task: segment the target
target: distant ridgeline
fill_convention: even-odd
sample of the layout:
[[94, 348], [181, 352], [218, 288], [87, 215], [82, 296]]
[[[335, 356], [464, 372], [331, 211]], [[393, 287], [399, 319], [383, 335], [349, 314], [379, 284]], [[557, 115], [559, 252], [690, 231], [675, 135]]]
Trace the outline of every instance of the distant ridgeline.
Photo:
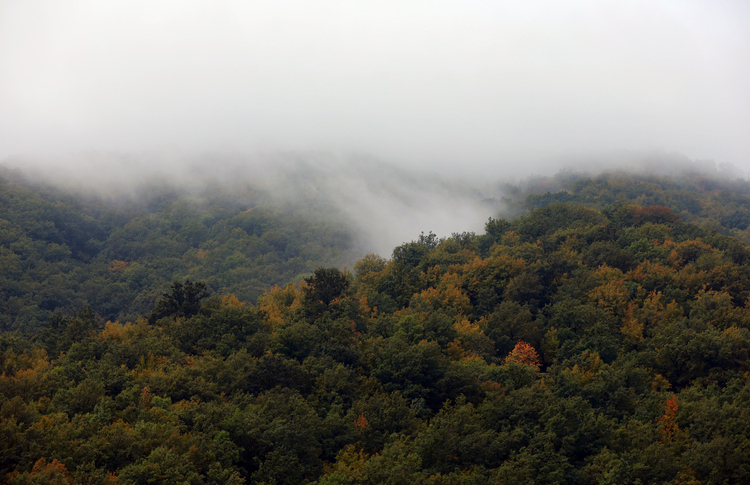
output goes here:
[[351, 230], [341, 222], [321, 216], [331, 212], [313, 203], [287, 207], [272, 204], [265, 193], [245, 187], [240, 191], [211, 186], [193, 194], [164, 185], [143, 186], [130, 197], [108, 200], [30, 182], [17, 173], [3, 169], [0, 175], [0, 329], [30, 330], [38, 327], [55, 311], [70, 313], [89, 306], [106, 320], [134, 320], [137, 316], [148, 312], [173, 280], [200, 279], [216, 290], [234, 293], [243, 300], [254, 301], [270, 287], [298, 281], [319, 266], [343, 265], [355, 259]]
[[[739, 240], [684, 221], [669, 208], [615, 203], [601, 210], [570, 204], [548, 204], [512, 221], [490, 220], [483, 235], [459, 234], [441, 240], [429, 234], [395, 248], [390, 261], [370, 254], [355, 265], [354, 274], [323, 266], [299, 283], [270, 289], [253, 306], [228, 293], [209, 295], [202, 281], [177, 282], [136, 322], [105, 323], [88, 309], [69, 316], [55, 315], [34, 335], [8, 331], [0, 336], [0, 481], [11, 484], [34, 483], [380, 484], [595, 483], [750, 483], [750, 250]], [[45, 222], [64, 215], [98, 237], [74, 250], [59, 235], [60, 259], [43, 259], [52, 242], [36, 243], [51, 225], [16, 222], [5, 227], [24, 232], [4, 242], [4, 257], [18, 265], [7, 281], [17, 283], [38, 266], [58, 270], [53, 283], [75, 275], [84, 289], [86, 280], [76, 269], [99, 260], [100, 286], [129, 284], [117, 276], [133, 270], [134, 261], [119, 270], [117, 264], [147, 247], [151, 254], [170, 254], [163, 235], [199, 259], [188, 234], [210, 242], [235, 233], [245, 239], [251, 213], [237, 211], [210, 223], [211, 210], [191, 210], [180, 199], [132, 218], [118, 231], [125, 214], [112, 210], [105, 217], [5, 185], [5, 204], [13, 207], [13, 194], [38, 206]], [[194, 261], [185, 255], [165, 263], [143, 257], [139, 277], [152, 278], [146, 268]], [[187, 223], [168, 224], [179, 214], [204, 226], [189, 230]], [[123, 251], [99, 256], [107, 247]]]
[[711, 228], [723, 234], [734, 236], [750, 244], [750, 182], [740, 179], [715, 178], [704, 174], [686, 174], [675, 177], [642, 174], [638, 175], [618, 172], [610, 172], [593, 177], [563, 172], [552, 178], [541, 179], [529, 184], [524, 190], [514, 187], [514, 199], [523, 201], [523, 208], [530, 210], [556, 203], [573, 203], [601, 209], [619, 202], [625, 202], [640, 206], [667, 206], [686, 222], [694, 222]]

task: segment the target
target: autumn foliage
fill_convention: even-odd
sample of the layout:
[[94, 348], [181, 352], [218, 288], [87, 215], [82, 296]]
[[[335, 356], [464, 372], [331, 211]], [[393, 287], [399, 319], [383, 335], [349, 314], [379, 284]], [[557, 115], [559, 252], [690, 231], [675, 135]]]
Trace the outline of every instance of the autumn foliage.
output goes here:
[[536, 368], [537, 370], [541, 366], [538, 353], [536, 351], [532, 346], [523, 341], [519, 341], [509, 355], [505, 358], [504, 363], [514, 363]]
[[354, 426], [358, 434], [361, 434], [369, 425], [369, 421], [365, 418], [364, 413], [361, 413], [356, 419], [354, 423]]
[[645, 207], [634, 207], [632, 212], [634, 225], [639, 226], [648, 222], [655, 223], [673, 223], [679, 221], [679, 216], [673, 212], [670, 208], [663, 206], [647, 206]]
[[[232, 216], [231, 222], [185, 213], [190, 229], [162, 214], [177, 256], [150, 239], [148, 267], [131, 245], [152, 226], [136, 224], [111, 236], [120, 250], [56, 267], [66, 251], [51, 246], [40, 260], [33, 253], [44, 245], [8, 230], [9, 211], [0, 219], [0, 257], [7, 290], [0, 299], [0, 321], [28, 312], [40, 328], [0, 333], [0, 483], [85, 483], [317, 484], [446, 483], [750, 483], [750, 426], [750, 249], [737, 238], [750, 238], [738, 197], [724, 215], [737, 239], [685, 221], [691, 207], [705, 207], [719, 218], [727, 198], [695, 201], [691, 192], [664, 197], [655, 183], [637, 188], [612, 182], [606, 190], [592, 191], [601, 181], [585, 180], [568, 191], [535, 200], [587, 197], [588, 207], [549, 203], [514, 220], [490, 220], [484, 234], [462, 233], [443, 240], [429, 234], [395, 249], [391, 260], [371, 254], [349, 271], [319, 265], [304, 236], [281, 232], [262, 208]], [[170, 274], [197, 279], [172, 286], [153, 275], [162, 265]], [[118, 317], [121, 307], [132, 304], [141, 310], [133, 319]], [[253, 257], [270, 269], [264, 278], [254, 277]], [[80, 289], [95, 299], [91, 310], [73, 311], [79, 303], [86, 308]], [[86, 260], [99, 265], [94, 279], [86, 276]], [[25, 287], [33, 276], [46, 282], [35, 290]], [[630, 191], [639, 206], [618, 202]], [[67, 287], [64, 270], [72, 272], [77, 285]], [[57, 298], [59, 287], [68, 290], [70, 301]], [[263, 281], [295, 282], [270, 288]], [[211, 271], [202, 273], [195, 268], [212, 262]]]
[[676, 419], [678, 411], [678, 406], [676, 397], [671, 397], [666, 403], [663, 415], [657, 420], [657, 427], [662, 433], [660, 440], [662, 443], [673, 441], [679, 430], [679, 428]]
[[35, 483], [53, 485], [72, 485], [74, 481], [64, 464], [56, 459], [49, 462], [44, 458], [40, 458], [35, 463], [30, 473], [25, 473], [21, 475], [17, 472], [10, 474], [9, 484], [13, 485], [18, 484]]

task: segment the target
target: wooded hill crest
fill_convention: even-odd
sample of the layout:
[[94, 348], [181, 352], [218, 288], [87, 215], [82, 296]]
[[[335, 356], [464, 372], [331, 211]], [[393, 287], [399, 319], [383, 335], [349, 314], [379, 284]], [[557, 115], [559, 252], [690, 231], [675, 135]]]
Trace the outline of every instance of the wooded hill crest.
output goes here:
[[547, 205], [512, 220], [490, 219], [483, 235], [464, 233], [441, 239], [429, 233], [394, 249], [391, 260], [368, 254], [350, 272], [321, 266], [300, 282], [270, 289], [253, 304], [224, 291], [206, 297], [197, 281], [174, 282], [158, 304], [135, 321], [105, 321], [88, 309], [69, 316], [57, 314], [35, 333], [4, 332], [0, 341], [0, 419], [2, 473], [8, 483], [83, 481], [90, 483], [604, 483], [746, 483], [750, 477], [749, 377], [750, 327], [750, 251], [742, 241], [685, 221], [669, 207], [615, 202], [599, 210], [569, 203]]

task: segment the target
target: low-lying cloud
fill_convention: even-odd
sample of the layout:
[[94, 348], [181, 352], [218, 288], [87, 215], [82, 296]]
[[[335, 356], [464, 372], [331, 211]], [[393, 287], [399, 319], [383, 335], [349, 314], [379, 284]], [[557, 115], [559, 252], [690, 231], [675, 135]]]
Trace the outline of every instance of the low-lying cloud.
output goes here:
[[355, 2], [290, 0], [281, 2], [123, 1], [100, 2], [84, 0], [53, 2], [31, 0], [0, 3], [0, 158], [19, 155], [59, 156], [88, 150], [127, 153], [184, 151], [199, 152], [316, 151], [371, 155], [403, 167], [477, 177], [500, 166], [508, 172], [554, 170], [561, 159], [611, 151], [678, 151], [693, 159], [712, 159], [750, 169], [750, 91], [750, 7], [743, 2], [715, 1], [618, 2], [614, 1], [444, 2]]
[[[524, 194], [561, 190], [550, 178], [558, 172], [527, 172], [522, 176], [510, 176], [504, 169], [486, 170], [483, 179], [450, 177], [431, 171], [404, 168], [372, 157], [339, 155], [326, 152], [260, 152], [252, 154], [229, 154], [214, 153], [192, 154], [167, 153], [113, 154], [90, 152], [65, 163], [55, 160], [12, 158], [4, 159], [4, 165], [21, 169], [33, 180], [38, 180], [81, 193], [94, 195], [113, 201], [142, 198], [148, 191], [169, 189], [201, 198], [204, 193], [218, 190], [241, 207], [259, 204], [271, 205], [307, 218], [326, 218], [346, 223], [351, 229], [359, 256], [372, 251], [388, 258], [395, 246], [416, 239], [420, 233], [433, 232], [442, 238], [463, 232], [482, 233], [489, 217], [513, 216], [513, 208], [507, 205], [507, 199], [523, 200]], [[559, 166], [574, 176], [593, 175], [605, 170], [628, 167], [633, 172], [648, 172], [671, 176], [687, 173], [701, 173], [714, 177], [738, 178], [747, 174], [732, 166], [691, 160], [681, 154], [653, 153], [622, 153], [608, 157], [568, 160]], [[108, 170], [96, 170], [105, 165]]]
[[503, 184], [536, 174], [550, 176], [562, 169], [597, 171], [610, 168], [680, 170], [695, 160], [712, 160], [726, 175], [743, 176], [750, 167], [750, 28], [750, 7], [743, 2], [675, 0], [657, 2], [573, 1], [483, 2], [315, 1], [248, 2], [154, 1], [29, 1], [0, 3], [0, 163], [111, 196], [124, 196], [145, 183], [163, 183], [196, 190], [211, 180], [228, 186], [246, 183], [262, 189], [279, 203], [308, 197], [324, 201], [356, 227], [363, 246], [388, 255], [393, 247], [430, 230], [443, 237], [461, 231], [481, 231], [485, 221], [502, 209]]

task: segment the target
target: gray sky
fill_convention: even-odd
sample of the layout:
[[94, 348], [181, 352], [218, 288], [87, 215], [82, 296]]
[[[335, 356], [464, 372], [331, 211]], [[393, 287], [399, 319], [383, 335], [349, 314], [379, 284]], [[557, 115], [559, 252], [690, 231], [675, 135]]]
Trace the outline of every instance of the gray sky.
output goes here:
[[244, 2], [176, 0], [80, 1], [0, 0], [0, 160], [13, 155], [64, 157], [76, 152], [319, 150], [370, 155], [404, 166], [479, 173], [489, 166], [494, 174], [541, 167], [550, 161], [605, 152], [662, 150], [750, 169], [750, 4], [746, 1], [438, 1], [264, 1]]

